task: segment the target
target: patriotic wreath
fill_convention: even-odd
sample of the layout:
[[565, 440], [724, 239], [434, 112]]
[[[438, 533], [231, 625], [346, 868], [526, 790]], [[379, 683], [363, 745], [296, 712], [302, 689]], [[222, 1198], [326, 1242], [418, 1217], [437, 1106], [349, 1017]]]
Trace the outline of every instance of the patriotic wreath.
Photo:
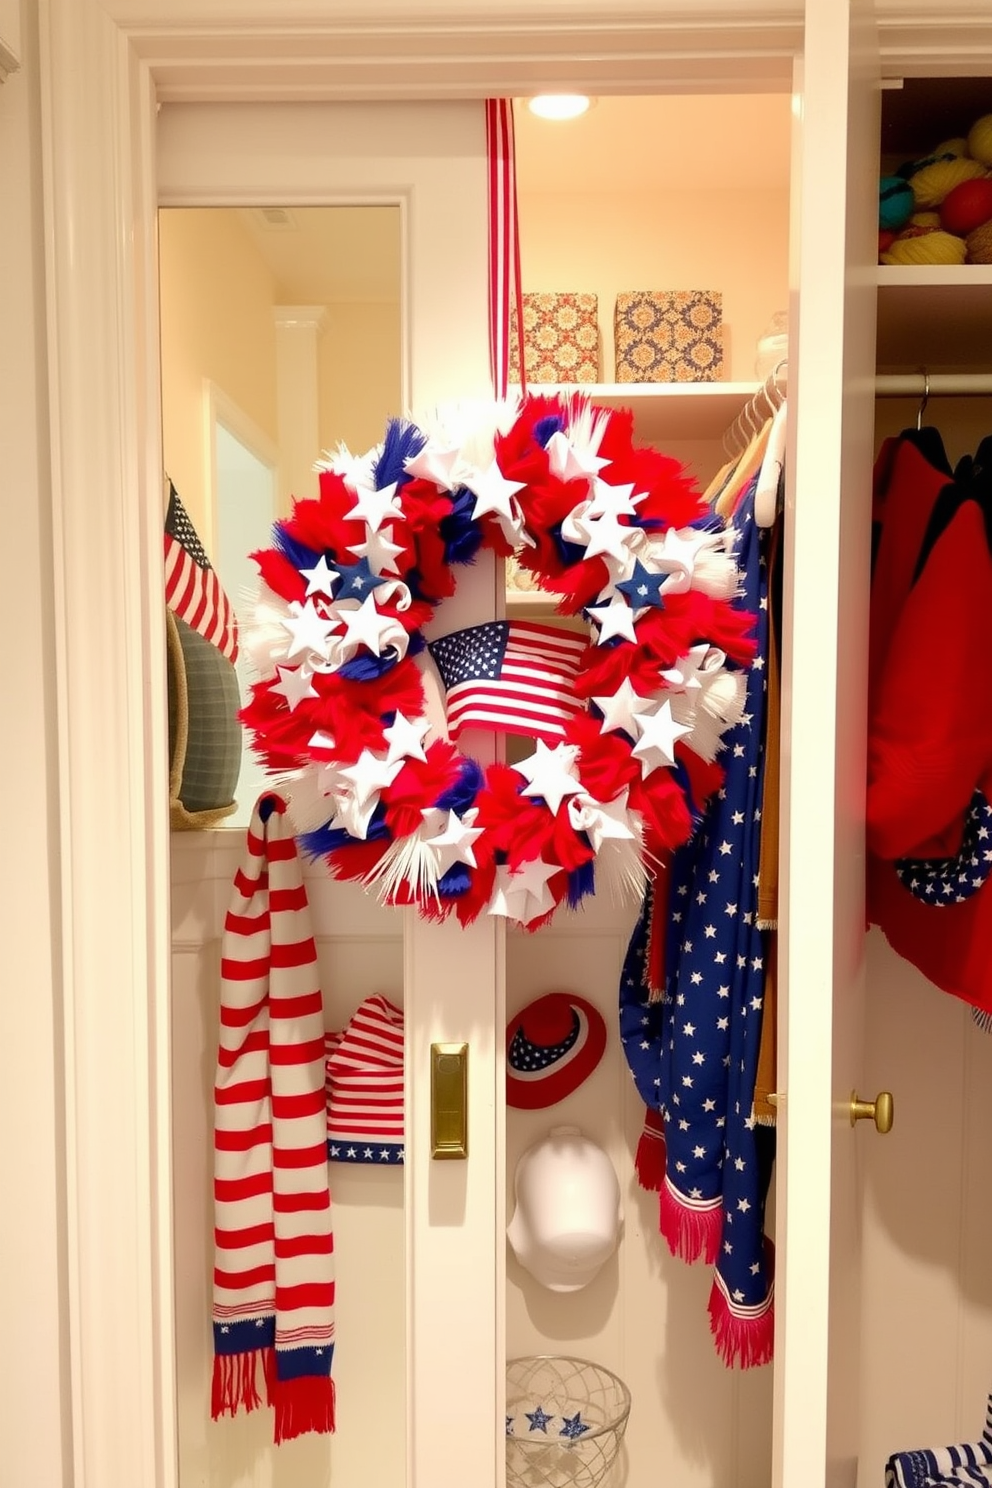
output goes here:
[[[319, 497], [295, 501], [292, 516], [275, 524], [272, 547], [253, 555], [260, 572], [259, 596], [244, 639], [258, 675], [241, 716], [268, 771], [277, 779], [305, 853], [325, 859], [335, 876], [375, 886], [386, 903], [415, 905], [428, 918], [455, 914], [464, 925], [486, 911], [537, 929], [564, 900], [573, 908], [597, 886], [639, 895], [656, 865], [688, 838], [723, 774], [717, 760], [724, 732], [740, 718], [753, 617], [740, 607], [733, 542], [676, 460], [633, 442], [633, 417], [583, 400], [533, 397], [469, 408], [459, 404], [418, 423], [391, 420], [381, 445], [357, 458], [342, 447], [319, 466]], [[558, 600], [557, 613], [590, 621], [584, 638], [550, 626], [494, 622], [439, 637], [444, 601], [455, 592], [455, 571], [485, 549], [516, 562]], [[494, 708], [504, 731], [530, 735], [535, 751], [518, 763], [481, 765], [453, 742], [463, 727], [493, 727]]]

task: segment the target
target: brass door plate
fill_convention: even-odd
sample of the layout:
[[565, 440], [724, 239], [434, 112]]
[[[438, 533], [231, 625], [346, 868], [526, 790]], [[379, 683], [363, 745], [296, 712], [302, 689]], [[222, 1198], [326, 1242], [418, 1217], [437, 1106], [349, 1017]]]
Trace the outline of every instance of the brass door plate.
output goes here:
[[467, 1111], [468, 1085], [468, 1045], [464, 1043], [432, 1043], [431, 1048], [431, 1157], [435, 1159], [466, 1159], [468, 1154]]

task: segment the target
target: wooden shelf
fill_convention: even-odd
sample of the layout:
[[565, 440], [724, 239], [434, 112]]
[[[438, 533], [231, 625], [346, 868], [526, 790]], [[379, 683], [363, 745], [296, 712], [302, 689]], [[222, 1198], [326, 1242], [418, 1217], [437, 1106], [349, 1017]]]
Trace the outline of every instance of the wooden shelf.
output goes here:
[[876, 270], [878, 287], [877, 366], [881, 372], [928, 370], [932, 372], [992, 370], [992, 265], [944, 266], [880, 266]]
[[595, 403], [614, 409], [627, 408], [634, 413], [636, 434], [640, 442], [663, 445], [673, 441], [719, 440], [758, 387], [758, 382], [712, 382], [700, 383], [533, 385], [529, 391], [539, 394], [566, 396], [577, 393], [587, 396]]

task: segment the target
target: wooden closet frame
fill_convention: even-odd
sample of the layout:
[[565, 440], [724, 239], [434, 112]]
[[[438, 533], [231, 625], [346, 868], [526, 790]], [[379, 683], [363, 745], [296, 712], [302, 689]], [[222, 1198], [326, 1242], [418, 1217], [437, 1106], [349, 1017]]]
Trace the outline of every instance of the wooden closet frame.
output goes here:
[[[181, 100], [477, 98], [565, 87], [599, 93], [788, 88], [803, 36], [802, 7], [791, 0], [771, 0], [749, 16], [735, 0], [682, 6], [628, 0], [617, 13], [594, 0], [542, 0], [483, 8], [453, 0], [366, 0], [332, 8], [327, 1], [217, 0], [204, 19], [203, 0], [41, 0], [41, 65], [56, 634], [53, 658], [59, 720], [61, 931], [66, 1129], [67, 1304], [74, 1488], [176, 1488], [170, 1222], [169, 922], [165, 653], [160, 593], [148, 580], [161, 565], [161, 463], [158, 365], [154, 142], [156, 103]], [[879, 3], [883, 70], [953, 75], [992, 61], [986, 0], [926, 14], [914, 4]], [[843, 6], [844, 0], [810, 0], [811, 5]]]

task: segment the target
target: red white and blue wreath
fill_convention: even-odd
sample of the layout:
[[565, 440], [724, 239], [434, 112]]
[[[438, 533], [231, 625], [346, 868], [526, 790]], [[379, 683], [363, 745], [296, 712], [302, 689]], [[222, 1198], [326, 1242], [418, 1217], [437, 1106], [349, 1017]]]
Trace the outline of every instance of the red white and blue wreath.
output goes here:
[[[391, 421], [381, 445], [357, 458], [343, 448], [319, 467], [319, 497], [296, 501], [292, 516], [275, 524], [273, 547], [256, 554], [261, 589], [245, 642], [259, 674], [242, 715], [260, 757], [284, 794], [304, 852], [325, 859], [335, 876], [374, 885], [385, 903], [415, 905], [427, 917], [497, 915], [536, 929], [565, 900], [573, 907], [598, 887], [640, 894], [654, 866], [688, 838], [723, 774], [717, 760], [723, 734], [740, 718], [753, 618], [737, 604], [738, 577], [731, 540], [676, 460], [634, 443], [632, 416], [575, 399], [530, 397], [469, 408], [458, 405], [419, 422]], [[454, 593], [457, 570], [485, 549], [516, 561], [559, 600], [557, 613], [589, 619], [588, 639], [541, 627], [494, 621], [444, 638], [443, 601]], [[532, 736], [535, 751], [518, 763], [481, 765], [453, 742], [461, 728], [493, 720], [493, 708], [504, 730]]]

